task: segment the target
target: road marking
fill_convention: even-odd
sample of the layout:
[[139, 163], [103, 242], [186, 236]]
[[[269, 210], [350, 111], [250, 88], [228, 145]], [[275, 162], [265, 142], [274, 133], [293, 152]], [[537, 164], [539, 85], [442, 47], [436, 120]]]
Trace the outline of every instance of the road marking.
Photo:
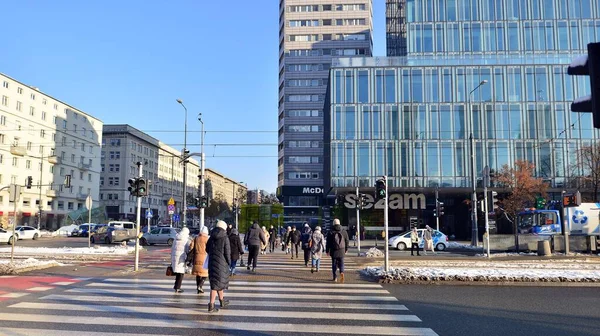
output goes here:
[[[309, 282], [305, 283], [301, 282], [263, 282], [241, 281], [234, 281], [236, 280], [228, 282], [232, 286], [246, 286], [269, 287], [285, 286], [286, 287], [307, 287], [330, 288], [375, 288], [380, 289], [383, 287], [378, 284], [354, 284], [350, 283], [346, 284], [326, 282], [327, 283], [313, 282]], [[139, 283], [143, 284], [150, 283], [158, 283], [173, 284], [175, 279], [147, 279], [125, 278], [109, 278], [102, 281], [104, 283]], [[189, 279], [183, 281], [184, 284], [195, 284], [195, 280]]]
[[29, 293], [22, 293], [17, 292], [13, 293], [9, 293], [1, 294], [0, 297], [5, 298], [16, 298], [25, 296], [31, 294]]
[[34, 287], [26, 289], [29, 291], [45, 291], [56, 288], [54, 287], [49, 287], [42, 286], [38, 287]]
[[[130, 327], [161, 328], [181, 328], [205, 330], [239, 330], [257, 332], [286, 332], [316, 334], [321, 334], [388, 335], [427, 336], [438, 336], [431, 328], [368, 326], [325, 325], [315, 324], [269, 323], [263, 321], [250, 323], [244, 322], [222, 321], [213, 320], [209, 321], [203, 321], [172, 319], [154, 319], [121, 317], [117, 318], [93, 316], [94, 318], [87, 319], [77, 316], [61, 315], [59, 320], [55, 315], [26, 314], [20, 313], [2, 313], [0, 317], [0, 321], [11, 321], [49, 323], [57, 323], [63, 328], [67, 325], [114, 325]], [[218, 315], [210, 315], [218, 317]]]
[[[384, 310], [399, 310], [404, 311], [408, 310], [406, 306], [399, 304], [387, 303], [381, 303], [374, 305], [370, 305], [362, 303], [349, 303], [325, 302], [318, 305], [319, 309], [337, 309]], [[142, 296], [140, 297], [126, 297], [128, 303], [140, 303], [144, 304], [148, 303], [161, 304], [197, 304], [201, 301], [205, 301], [207, 298], [206, 294], [195, 298], [173, 298], [151, 297]], [[290, 300], [284, 301], [277, 301], [269, 300], [265, 301], [257, 300], [248, 301], [242, 300], [234, 300], [229, 304], [233, 307], [238, 306], [263, 307], [307, 308], [307, 302]], [[123, 302], [124, 298], [120, 296], [102, 296], [68, 295], [50, 294], [39, 299], [43, 300], [66, 301], [112, 302]]]
[[[66, 310], [96, 312], [123, 313], [137, 313], [154, 314], [159, 312], [163, 314], [188, 315], [193, 314], [210, 315], [204, 307], [196, 309], [183, 308], [163, 307], [126, 306], [122, 307], [99, 305], [36, 302], [23, 302], [8, 306], [11, 308], [20, 308], [44, 310]], [[301, 319], [309, 319], [313, 320], [318, 319], [367, 321], [419, 322], [422, 322], [416, 315], [390, 314], [371, 314], [367, 313], [353, 314], [341, 314], [337, 312], [286, 311], [277, 311], [275, 316], [278, 318]], [[224, 309], [218, 314], [222, 316], [245, 317], [274, 318], [274, 311], [247, 310], [238, 310]]]
[[62, 282], [58, 282], [52, 283], [52, 285], [56, 285], [63, 286], [71, 285], [76, 283], [78, 282], [63, 281]]

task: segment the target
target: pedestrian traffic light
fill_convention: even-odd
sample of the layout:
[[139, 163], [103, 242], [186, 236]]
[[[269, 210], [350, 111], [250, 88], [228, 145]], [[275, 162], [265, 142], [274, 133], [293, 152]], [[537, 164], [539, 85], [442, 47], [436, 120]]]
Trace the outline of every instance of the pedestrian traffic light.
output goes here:
[[590, 76], [590, 82], [591, 94], [588, 96], [580, 97], [571, 103], [571, 112], [592, 112], [593, 120], [593, 124], [595, 128], [600, 128], [600, 42], [596, 43], [589, 43], [587, 47], [588, 51], [587, 55], [582, 56], [575, 58], [569, 66], [567, 72], [569, 75], [582, 76]]
[[147, 195], [147, 181], [143, 178], [141, 177], [136, 179], [136, 192], [138, 197], [148, 196]]
[[444, 203], [436, 200], [437, 206], [437, 213], [440, 217], [444, 215]]
[[32, 176], [28, 176], [26, 180], [26, 187], [27, 189], [31, 189], [32, 185]]
[[496, 191], [492, 191], [491, 193], [492, 197], [492, 211], [495, 212], [499, 208], [498, 201], [498, 197], [497, 199], [498, 193]]
[[200, 208], [207, 208], [208, 206], [208, 197], [206, 196], [201, 196], [200, 199]]
[[127, 180], [129, 185], [128, 190], [129, 191], [131, 196], [136, 196], [137, 198], [136, 183], [136, 179], [131, 178]]
[[359, 210], [363, 210], [367, 208], [368, 204], [367, 195], [365, 194], [360, 194], [359, 203], [358, 201], [359, 206]]
[[386, 183], [384, 179], [382, 178], [383, 179], [378, 179], [376, 182], [376, 198], [379, 199], [385, 199], [386, 197]]
[[542, 197], [537, 197], [536, 200], [536, 209], [544, 209], [546, 204], [546, 200]]

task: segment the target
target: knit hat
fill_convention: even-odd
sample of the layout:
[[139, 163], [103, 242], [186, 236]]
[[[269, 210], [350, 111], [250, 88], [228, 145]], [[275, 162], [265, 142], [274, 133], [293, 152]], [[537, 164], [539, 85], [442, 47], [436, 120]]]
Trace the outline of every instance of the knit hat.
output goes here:
[[336, 218], [333, 220], [333, 225], [340, 225], [340, 220]]
[[306, 222], [304, 226], [306, 227], [309, 227], [309, 224], [307, 223]]
[[316, 226], [315, 229], [315, 231], [321, 231], [321, 227], [320, 226]]
[[227, 228], [227, 225], [225, 221], [219, 220], [216, 225], [216, 227], [220, 228], [224, 230], [228, 229]]
[[209, 231], [207, 226], [203, 226], [201, 230], [201, 234], [207, 234], [208, 236]]

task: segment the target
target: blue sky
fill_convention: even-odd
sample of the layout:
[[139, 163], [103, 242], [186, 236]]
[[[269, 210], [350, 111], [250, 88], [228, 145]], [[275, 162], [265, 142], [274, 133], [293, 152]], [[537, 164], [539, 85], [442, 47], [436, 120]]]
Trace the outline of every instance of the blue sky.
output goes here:
[[[180, 97], [188, 107], [188, 147], [193, 152], [200, 152], [200, 124], [197, 120], [198, 113], [202, 113], [206, 129], [205, 143], [207, 166], [236, 180], [246, 182], [249, 188], [260, 188], [274, 193], [277, 183], [278, 16], [278, 1], [212, 1], [106, 0], [98, 1], [61, 0], [45, 1], [20, 0], [3, 2], [3, 32], [0, 47], [0, 71], [16, 79], [70, 104], [100, 119], [106, 124], [127, 123], [178, 149], [183, 147], [184, 109], [175, 102]], [[385, 55], [385, 6], [383, 1], [374, 0], [375, 55]]]

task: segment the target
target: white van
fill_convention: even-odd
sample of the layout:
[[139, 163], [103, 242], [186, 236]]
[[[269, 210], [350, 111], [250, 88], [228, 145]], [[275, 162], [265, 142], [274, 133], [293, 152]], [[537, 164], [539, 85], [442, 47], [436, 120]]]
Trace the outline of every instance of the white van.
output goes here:
[[108, 224], [109, 227], [115, 227], [122, 228], [130, 230], [132, 229], [136, 229], [136, 224], [132, 222], [122, 221], [112, 221], [108, 222]]

